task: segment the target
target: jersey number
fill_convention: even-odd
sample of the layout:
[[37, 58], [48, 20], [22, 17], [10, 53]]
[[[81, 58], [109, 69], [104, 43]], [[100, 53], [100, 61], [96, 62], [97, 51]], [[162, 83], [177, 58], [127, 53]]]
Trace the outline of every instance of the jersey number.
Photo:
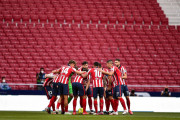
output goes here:
[[94, 70], [95, 72], [95, 77], [102, 77], [102, 73], [100, 71], [96, 70]]
[[67, 69], [63, 69], [62, 73], [63, 73], [67, 74], [69, 69], [70, 68], [65, 68]]

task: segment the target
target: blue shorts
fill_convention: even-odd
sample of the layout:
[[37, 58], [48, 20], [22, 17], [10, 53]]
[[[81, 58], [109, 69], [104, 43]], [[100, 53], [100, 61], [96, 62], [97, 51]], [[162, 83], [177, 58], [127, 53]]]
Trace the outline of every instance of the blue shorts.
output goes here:
[[109, 96], [112, 96], [112, 90], [106, 90], [106, 98], [109, 98]]
[[124, 96], [129, 96], [129, 91], [127, 85], [121, 85], [121, 89], [120, 93], [121, 97], [123, 92], [124, 94]]
[[64, 84], [60, 83], [58, 84], [59, 88], [59, 91], [60, 95], [69, 95], [69, 88], [68, 84]]
[[[92, 92], [90, 87], [89, 87], [86, 92], [86, 94], [87, 96], [92, 95]], [[84, 86], [84, 89], [86, 89], [86, 86]]]
[[100, 98], [103, 98], [104, 94], [104, 88], [102, 87], [97, 87], [93, 88], [93, 97], [96, 98], [97, 98], [97, 96], [98, 94]]
[[114, 87], [113, 90], [113, 98], [116, 99], [119, 97], [120, 97], [120, 90], [119, 85], [118, 85]]
[[52, 98], [52, 92], [53, 90], [51, 86], [45, 86], [44, 88], [46, 93], [46, 97], [47, 95], [48, 100]]
[[57, 96], [58, 94], [58, 83], [54, 83], [53, 81], [52, 85], [53, 84], [52, 90], [52, 94], [53, 96]]
[[73, 94], [75, 96], [79, 95], [80, 96], [84, 96], [85, 95], [85, 91], [84, 87], [81, 83], [77, 82], [73, 82], [72, 84]]

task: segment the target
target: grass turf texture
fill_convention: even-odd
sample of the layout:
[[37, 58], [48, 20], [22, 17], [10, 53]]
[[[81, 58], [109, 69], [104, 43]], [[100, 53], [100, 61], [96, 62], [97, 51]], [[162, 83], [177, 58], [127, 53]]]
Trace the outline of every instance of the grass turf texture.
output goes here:
[[122, 116], [121, 111], [118, 116], [102, 115], [59, 115], [52, 115], [48, 114], [45, 112], [26, 112], [8, 111], [0, 111], [0, 120], [96, 120], [116, 120], [180, 120], [180, 113], [162, 113], [144, 112], [135, 112], [134, 115], [123, 115]]

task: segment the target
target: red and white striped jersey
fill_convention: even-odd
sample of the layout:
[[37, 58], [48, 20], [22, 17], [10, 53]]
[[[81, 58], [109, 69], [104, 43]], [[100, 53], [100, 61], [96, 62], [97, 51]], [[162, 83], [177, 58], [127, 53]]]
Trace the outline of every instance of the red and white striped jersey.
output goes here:
[[64, 66], [59, 69], [60, 74], [55, 78], [53, 82], [57, 82], [55, 83], [59, 82], [64, 84], [68, 84], [69, 79], [69, 75], [70, 76], [72, 72], [73, 74], [76, 70], [76, 69], [69, 66]]
[[[109, 76], [107, 74], [105, 78], [107, 79], [105, 79], [106, 81], [106, 86], [109, 87], [110, 85], [109, 81], [110, 83]], [[114, 80], [113, 76], [110, 76], [111, 82], [111, 87], [114, 87], [115, 86], [114, 81]]]
[[[123, 76], [128, 73], [127, 72], [127, 71], [125, 67], [121, 65], [120, 64], [119, 70], [121, 71], [121, 75]], [[122, 79], [123, 84], [126, 85], [127, 85], [126, 81], [124, 80], [126, 79]]]
[[47, 86], [50, 86], [52, 84], [53, 80], [53, 78], [46, 78], [44, 83], [43, 86], [43, 87]]
[[88, 75], [92, 75], [91, 76], [93, 80], [93, 87], [104, 87], [103, 79], [104, 75], [103, 73], [98, 70], [98, 68], [93, 68], [88, 71]]
[[119, 69], [117, 68], [119, 67], [113, 66], [110, 70], [110, 71], [114, 71], [114, 76], [113, 74], [114, 80], [114, 84], [115, 86], [119, 85], [123, 85], [121, 73]]
[[[87, 79], [90, 79], [88, 77], [84, 78], [80, 75], [76, 74], [76, 76], [74, 80], [72, 81], [74, 82], [78, 82], [85, 85], [87, 84]], [[81, 66], [78, 70], [78, 71], [82, 71], [82, 67]], [[86, 74], [85, 72], [84, 74]], [[89, 74], [89, 76], [90, 76], [90, 75]]]

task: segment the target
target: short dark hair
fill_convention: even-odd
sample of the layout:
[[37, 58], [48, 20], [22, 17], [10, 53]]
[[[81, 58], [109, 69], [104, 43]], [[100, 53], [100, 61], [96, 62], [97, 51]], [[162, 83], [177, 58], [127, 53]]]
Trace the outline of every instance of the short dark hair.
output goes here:
[[108, 60], [107, 63], [113, 63], [113, 61], [112, 60]]
[[101, 63], [99, 63], [98, 67], [101, 67]]
[[82, 64], [83, 65], [88, 64], [88, 62], [87, 61], [83, 61]]
[[3, 75], [2, 79], [6, 78], [4, 77]]
[[40, 70], [45, 68], [41, 67]]
[[94, 66], [99, 66], [99, 62], [94, 62]]
[[73, 60], [71, 60], [67, 63], [70, 65], [71, 64], [75, 64], [77, 63]]
[[84, 71], [88, 72], [88, 69], [84, 68], [82, 68], [82, 71]]
[[119, 61], [120, 63], [120, 59], [115, 59], [115, 61]]
[[135, 90], [133, 89], [132, 88], [131, 93], [135, 93]]

